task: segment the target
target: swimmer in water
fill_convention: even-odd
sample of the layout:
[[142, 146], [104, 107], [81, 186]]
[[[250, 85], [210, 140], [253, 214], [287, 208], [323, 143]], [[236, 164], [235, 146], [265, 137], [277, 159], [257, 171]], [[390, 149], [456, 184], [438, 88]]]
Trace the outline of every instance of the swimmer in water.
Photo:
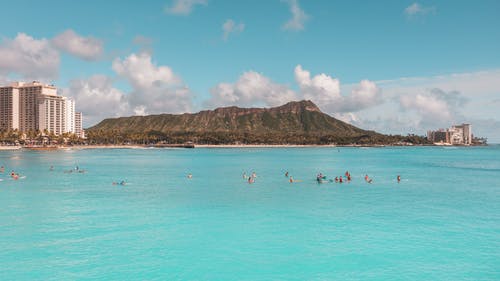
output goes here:
[[397, 182], [400, 183], [401, 179], [400, 175], [397, 175]]
[[190, 172], [187, 176], [188, 179], [192, 179], [192, 177], [193, 177], [191, 173]]
[[0, 173], [4, 173], [5, 172], [5, 168], [6, 167], [2, 166], [0, 168]]
[[252, 173], [251, 177], [254, 178], [258, 177], [257, 176], [255, 172], [252, 172]]
[[249, 178], [248, 176], [248, 183], [250, 184], [254, 183], [255, 180], [254, 179], [251, 175]]
[[341, 175], [339, 178], [339, 183], [343, 183], [343, 178]]
[[49, 169], [50, 171], [54, 171], [54, 167], [51, 165]]
[[289, 178], [289, 182], [292, 183], [294, 182], [293, 178], [291, 175]]
[[246, 172], [245, 173], [244, 171], [242, 175], [243, 179], [247, 179], [247, 175]]
[[286, 177], [290, 176], [289, 175], [288, 171], [286, 171], [285, 176]]
[[10, 175], [12, 179], [17, 180], [19, 179], [19, 174], [18, 174], [13, 171], [12, 170]]
[[336, 178], [335, 176], [335, 182], [338, 183], [339, 181], [338, 175]]

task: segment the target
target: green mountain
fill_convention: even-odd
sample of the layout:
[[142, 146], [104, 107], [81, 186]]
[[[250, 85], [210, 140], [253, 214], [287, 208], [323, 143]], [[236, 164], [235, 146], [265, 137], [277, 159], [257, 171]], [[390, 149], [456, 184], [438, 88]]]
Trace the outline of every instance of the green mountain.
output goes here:
[[336, 143], [340, 144], [355, 143], [380, 143], [385, 136], [372, 131], [363, 130], [334, 118], [324, 113], [312, 101], [299, 101], [272, 108], [249, 108], [227, 107], [193, 113], [178, 114], [167, 114], [113, 118], [106, 119], [86, 130], [88, 137], [97, 143], [106, 142], [165, 142], [169, 143], [191, 141], [198, 143], [210, 143], [214, 144], [229, 143], [265, 143], [280, 144], [284, 143], [305, 144], [315, 144]]

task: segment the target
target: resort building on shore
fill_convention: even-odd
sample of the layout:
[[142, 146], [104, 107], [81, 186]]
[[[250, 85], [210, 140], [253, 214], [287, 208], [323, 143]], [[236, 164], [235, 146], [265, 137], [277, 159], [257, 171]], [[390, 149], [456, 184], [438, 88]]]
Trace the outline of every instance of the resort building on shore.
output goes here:
[[[57, 96], [57, 88], [52, 85], [46, 85], [36, 81], [28, 83], [22, 82], [15, 82], [7, 86], [0, 86], [0, 130], [18, 130], [25, 133], [31, 131], [49, 132], [58, 135], [65, 133], [73, 133], [80, 137], [84, 137], [81, 122], [83, 114], [75, 112], [75, 103], [72, 99], [62, 96]], [[76, 121], [77, 117], [81, 121], [78, 125]]]
[[447, 129], [440, 129], [436, 131], [427, 131], [427, 139], [434, 143], [438, 143], [452, 145], [471, 145], [473, 140], [472, 130], [471, 129], [471, 124], [465, 124], [458, 125], [454, 125]]

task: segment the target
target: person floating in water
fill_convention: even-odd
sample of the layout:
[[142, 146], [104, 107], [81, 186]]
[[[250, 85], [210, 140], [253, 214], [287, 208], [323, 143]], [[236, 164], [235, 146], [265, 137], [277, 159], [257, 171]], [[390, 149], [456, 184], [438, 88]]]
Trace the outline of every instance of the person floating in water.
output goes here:
[[324, 176], [323, 177], [322, 173], [319, 173], [317, 176], [317, 181], [318, 183], [322, 183]]
[[257, 179], [257, 176], [255, 172], [252, 172], [252, 173], [251, 177], [255, 179], [256, 177]]
[[294, 182], [294, 180], [292, 176], [289, 177], [289, 182], [292, 183]]
[[13, 171], [12, 170], [10, 175], [12, 179], [17, 180], [19, 179], [19, 174], [18, 174]]
[[343, 178], [341, 175], [339, 178], [339, 183], [343, 183]]
[[365, 175], [365, 181], [368, 183], [372, 183], [372, 179], [367, 176], [369, 175]]
[[397, 175], [397, 182], [400, 183], [401, 179], [400, 175]]
[[335, 182], [338, 183], [339, 181], [339, 179], [337, 175], [335, 178]]
[[191, 173], [190, 172], [187, 176], [188, 179], [192, 179], [192, 177], [193, 177]]
[[254, 177], [250, 176], [249, 178], [248, 176], [248, 183], [251, 184], [255, 182], [255, 181]]
[[289, 177], [289, 172], [287, 171], [286, 170], [285, 177]]

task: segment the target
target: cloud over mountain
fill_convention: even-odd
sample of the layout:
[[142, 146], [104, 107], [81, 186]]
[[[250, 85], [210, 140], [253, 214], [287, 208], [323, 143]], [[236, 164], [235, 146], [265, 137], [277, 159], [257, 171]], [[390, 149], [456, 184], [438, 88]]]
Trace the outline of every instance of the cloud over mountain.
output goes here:
[[171, 68], [167, 66], [158, 66], [153, 62], [150, 54], [146, 53], [132, 54], [124, 59], [118, 58], [113, 61], [112, 67], [119, 77], [124, 78], [132, 86], [132, 90], [128, 95], [129, 104], [136, 114], [142, 115], [146, 114], [170, 112], [173, 113], [180, 113], [190, 111], [192, 107], [191, 101], [192, 97], [191, 92], [179, 76], [175, 74]]
[[255, 106], [275, 106], [280, 105], [297, 98], [296, 94], [286, 86], [274, 82], [270, 79], [260, 73], [253, 71], [244, 72], [235, 83], [220, 83], [218, 84], [210, 90], [211, 98], [205, 103], [211, 107], [235, 105], [246, 107]]

